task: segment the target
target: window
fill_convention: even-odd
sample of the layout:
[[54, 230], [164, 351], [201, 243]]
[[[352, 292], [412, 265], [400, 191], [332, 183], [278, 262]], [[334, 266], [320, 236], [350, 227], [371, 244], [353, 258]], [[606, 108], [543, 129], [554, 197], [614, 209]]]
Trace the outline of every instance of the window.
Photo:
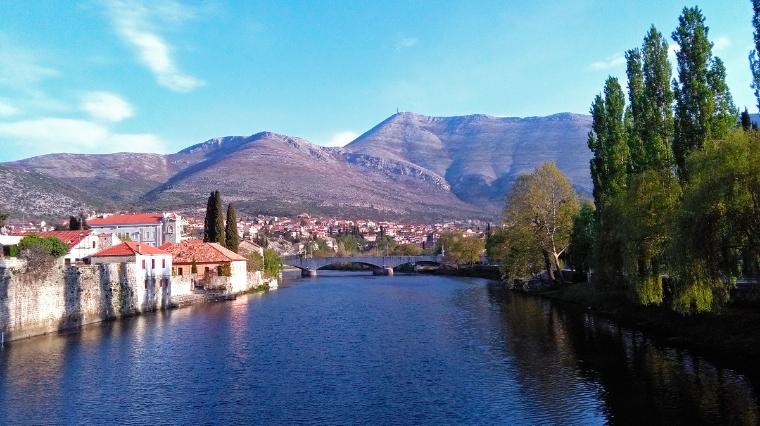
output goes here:
[[165, 269], [166, 267], [166, 259], [162, 259], [162, 269]]
[[145, 269], [146, 267], [146, 262], [144, 258], [142, 261], [142, 269]]
[[155, 269], [155, 259], [151, 259], [151, 269]]
[[96, 248], [96, 243], [94, 240], [92, 243], [92, 247], [93, 249]]
[[180, 267], [178, 269], [178, 274], [179, 276], [183, 276], [183, 269], [184, 268]]

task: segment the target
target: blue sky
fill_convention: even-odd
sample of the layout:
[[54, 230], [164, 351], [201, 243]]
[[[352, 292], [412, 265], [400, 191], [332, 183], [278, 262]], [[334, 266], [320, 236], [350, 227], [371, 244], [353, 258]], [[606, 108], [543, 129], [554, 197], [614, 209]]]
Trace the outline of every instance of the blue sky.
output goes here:
[[[694, 4], [663, 0], [611, 1], [607, 0], [529, 1], [238, 1], [181, 2], [173, 0], [133, 1], [43, 1], [5, 0], [0, 11], [0, 162], [52, 152], [172, 152], [216, 136], [246, 135], [265, 130], [303, 137], [322, 145], [342, 145], [394, 113], [397, 109], [431, 115], [459, 115], [477, 113], [505, 116], [545, 115], [566, 111], [584, 113], [608, 74], [624, 77], [623, 51], [639, 44], [651, 23], [670, 38], [682, 6]], [[756, 110], [746, 57], [752, 45], [750, 0], [700, 1], [715, 45], [714, 53], [726, 62], [729, 83], [737, 105]]]

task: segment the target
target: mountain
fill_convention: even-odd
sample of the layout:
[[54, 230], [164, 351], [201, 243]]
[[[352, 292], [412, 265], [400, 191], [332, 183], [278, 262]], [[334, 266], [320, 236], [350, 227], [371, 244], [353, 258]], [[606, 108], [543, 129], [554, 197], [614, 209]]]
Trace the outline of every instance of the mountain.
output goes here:
[[390, 217], [429, 221], [450, 218], [470, 218], [493, 219], [498, 215], [504, 196], [517, 176], [546, 161], [554, 161], [573, 181], [580, 192], [591, 192], [588, 164], [591, 155], [586, 145], [586, 136], [590, 127], [590, 116], [559, 114], [547, 117], [503, 118], [480, 115], [453, 117], [431, 117], [410, 113], [394, 114], [343, 148], [321, 147], [299, 138], [265, 132], [252, 135], [215, 138], [168, 155], [125, 153], [93, 155], [83, 154], [51, 154], [0, 165], [1, 192], [0, 209], [34, 212], [43, 217], [61, 216], [87, 209], [126, 210], [172, 209], [201, 212], [208, 193], [219, 188], [226, 201], [234, 201], [242, 213], [291, 214], [305, 212], [350, 216]]
[[592, 185], [589, 170], [590, 151], [587, 146], [587, 137], [591, 124], [591, 116], [565, 113], [543, 117], [511, 118], [474, 115], [451, 117], [432, 117], [411, 113], [400, 113], [390, 117], [345, 147], [349, 151], [416, 164], [444, 177], [457, 197], [471, 203], [501, 203], [517, 176], [531, 171], [543, 162], [554, 161], [581, 193], [590, 193]]

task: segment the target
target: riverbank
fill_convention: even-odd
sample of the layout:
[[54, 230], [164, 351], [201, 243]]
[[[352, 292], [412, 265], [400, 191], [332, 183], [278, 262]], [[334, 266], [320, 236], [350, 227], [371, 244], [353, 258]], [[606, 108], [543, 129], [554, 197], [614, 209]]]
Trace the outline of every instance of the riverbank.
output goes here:
[[532, 293], [539, 296], [587, 310], [616, 321], [622, 325], [640, 330], [652, 335], [660, 342], [676, 347], [685, 348], [705, 355], [720, 363], [745, 372], [754, 377], [760, 377], [760, 312], [757, 308], [729, 305], [719, 314], [702, 314], [691, 316], [683, 316], [665, 308], [639, 306], [630, 302], [621, 291], [601, 291], [582, 283], [570, 285], [562, 288]]

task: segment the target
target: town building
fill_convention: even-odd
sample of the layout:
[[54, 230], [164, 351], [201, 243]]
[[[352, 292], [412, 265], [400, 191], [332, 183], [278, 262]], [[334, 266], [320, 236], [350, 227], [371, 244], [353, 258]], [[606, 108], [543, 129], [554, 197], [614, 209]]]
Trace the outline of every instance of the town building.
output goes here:
[[170, 279], [172, 268], [172, 254], [168, 252], [144, 243], [129, 241], [102, 250], [90, 256], [91, 263], [95, 265], [99, 264], [122, 263], [135, 265], [135, 270], [138, 278], [145, 279], [149, 278]]
[[105, 215], [91, 219], [87, 223], [91, 229], [100, 233], [110, 233], [115, 234], [123, 240], [129, 240], [149, 245], [154, 247], [158, 247], [166, 243], [180, 243], [183, 227], [182, 217], [173, 213], [141, 214], [117, 214]]
[[246, 258], [216, 243], [208, 243], [201, 240], [193, 239], [174, 244], [169, 242], [161, 246], [161, 250], [171, 253], [173, 257], [172, 276], [189, 276], [193, 274], [194, 266], [198, 279], [210, 285], [217, 282], [224, 281], [225, 276], [229, 278], [230, 290], [234, 292], [246, 290], [248, 286], [247, 267]]

